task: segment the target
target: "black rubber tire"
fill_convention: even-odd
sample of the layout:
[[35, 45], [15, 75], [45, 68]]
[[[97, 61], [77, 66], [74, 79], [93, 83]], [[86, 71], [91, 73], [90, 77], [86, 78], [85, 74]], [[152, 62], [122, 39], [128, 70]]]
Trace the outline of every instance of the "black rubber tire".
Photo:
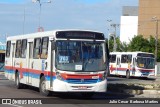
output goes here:
[[46, 88], [45, 77], [43, 75], [40, 80], [39, 89], [41, 95], [46, 96], [50, 96], [51, 94], [51, 92], [50, 91], [45, 89]]
[[19, 73], [18, 71], [15, 75], [15, 84], [17, 89], [21, 89], [23, 86], [20, 82]]
[[126, 74], [126, 78], [129, 79], [130, 79], [130, 73], [127, 69]]

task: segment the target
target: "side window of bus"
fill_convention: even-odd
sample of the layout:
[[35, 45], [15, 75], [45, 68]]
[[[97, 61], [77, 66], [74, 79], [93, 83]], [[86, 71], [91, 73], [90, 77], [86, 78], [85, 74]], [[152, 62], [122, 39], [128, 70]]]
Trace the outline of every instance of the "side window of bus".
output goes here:
[[122, 55], [121, 58], [121, 63], [127, 63], [128, 57], [127, 59], [127, 55]]
[[22, 47], [21, 54], [22, 52], [21, 56], [22, 58], [26, 58], [26, 54], [27, 46], [27, 40], [25, 39], [23, 40], [22, 41]]
[[132, 61], [132, 55], [128, 55], [128, 63], [131, 63]]
[[4, 63], [5, 59], [5, 53], [0, 53], [0, 63]]
[[9, 57], [10, 55], [11, 43], [11, 41], [7, 41], [7, 45], [6, 52], [6, 57]]
[[15, 57], [18, 58], [21, 56], [21, 40], [17, 40], [16, 43], [16, 48]]
[[34, 41], [34, 47], [33, 54], [33, 58], [37, 59], [40, 58], [41, 44], [41, 38], [36, 38]]
[[44, 37], [43, 39], [42, 37], [42, 45], [41, 49], [42, 47], [41, 57], [42, 59], [46, 59], [48, 55], [48, 44], [49, 38], [48, 37]]
[[116, 55], [110, 55], [110, 63], [115, 63], [116, 61]]
[[121, 58], [121, 63], [131, 63], [132, 59], [132, 55], [122, 55]]

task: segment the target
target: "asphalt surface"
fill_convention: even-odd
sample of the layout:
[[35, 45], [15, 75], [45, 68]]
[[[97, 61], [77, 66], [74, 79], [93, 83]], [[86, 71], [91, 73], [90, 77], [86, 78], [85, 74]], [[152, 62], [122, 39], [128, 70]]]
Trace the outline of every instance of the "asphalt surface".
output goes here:
[[[37, 99], [41, 99], [49, 102], [49, 103], [41, 105], [27, 105], [13, 104], [15, 105], [10, 104], [4, 105], [0, 105], [0, 107], [55, 107], [53, 106], [60, 107], [80, 107], [78, 106], [85, 107], [97, 107], [102, 106], [100, 107], [112, 106], [114, 107], [118, 105], [120, 107], [127, 107], [131, 106], [142, 107], [150, 107], [152, 105], [151, 104], [119, 104], [121, 105], [115, 104], [109, 104], [109, 101], [112, 100], [118, 101], [119, 100], [125, 100], [135, 98], [139, 98], [139, 97], [132, 95], [128, 95], [114, 92], [100, 93], [96, 93], [91, 99], [87, 99], [81, 96], [81, 94], [77, 93], [53, 93], [52, 96], [48, 97], [42, 96], [39, 94], [38, 88], [30, 87], [27, 86], [23, 89], [16, 89], [14, 82], [6, 79], [2, 73], [0, 76], [0, 98], [14, 98], [26, 99], [24, 98], [31, 99], [29, 98]], [[108, 77], [108, 83], [122, 83], [126, 82], [126, 80], [130, 81], [134, 81], [151, 82], [155, 81], [155, 80], [135, 78], [129, 79], [129, 80], [125, 78], [121, 77]], [[159, 106], [159, 104], [152, 104], [153, 107], [154, 106]], [[47, 101], [46, 100], [47, 98]]]

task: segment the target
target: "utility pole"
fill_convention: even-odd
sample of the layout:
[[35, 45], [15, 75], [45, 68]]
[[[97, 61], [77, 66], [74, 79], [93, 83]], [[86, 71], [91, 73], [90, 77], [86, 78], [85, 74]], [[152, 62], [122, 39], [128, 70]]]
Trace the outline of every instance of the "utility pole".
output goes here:
[[111, 24], [109, 23], [113, 20], [108, 19], [110, 20], [107, 20], [108, 24], [108, 48], [109, 50], [109, 46], [110, 34], [110, 28]]
[[158, 43], [158, 24], [160, 20], [158, 19], [157, 19], [156, 15], [155, 17], [152, 17], [152, 21], [155, 21], [156, 23], [156, 29], [155, 33], [156, 31], [155, 36], [155, 62], [157, 66], [157, 57]]
[[114, 43], [113, 52], [116, 52], [117, 47], [116, 38], [116, 31], [118, 26], [119, 28], [119, 24], [111, 24], [111, 25], [115, 30], [114, 37], [113, 35], [114, 39]]
[[51, 0], [49, 0], [45, 2], [41, 2], [41, 0], [32, 0], [33, 3], [39, 2], [40, 9], [39, 12], [39, 25], [38, 30], [39, 32], [44, 31], [43, 27], [41, 25], [41, 8], [43, 3], [51, 3]]
[[152, 16], [152, 21], [155, 21], [156, 23], [156, 30], [155, 33], [156, 31], [155, 38], [155, 77], [157, 74], [157, 57], [158, 43], [158, 24], [160, 20], [155, 16], [153, 18]]

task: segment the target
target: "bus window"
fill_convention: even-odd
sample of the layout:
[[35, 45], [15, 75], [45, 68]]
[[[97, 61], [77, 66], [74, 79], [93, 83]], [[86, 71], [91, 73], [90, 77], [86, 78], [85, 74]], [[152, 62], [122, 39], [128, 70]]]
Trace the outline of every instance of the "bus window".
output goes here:
[[0, 63], [4, 63], [5, 59], [5, 54], [4, 53], [0, 53]]
[[110, 63], [115, 63], [116, 61], [116, 55], [110, 55]]
[[131, 63], [132, 59], [132, 55], [122, 55], [121, 58], [121, 63]]
[[42, 50], [41, 57], [42, 59], [46, 59], [48, 55], [48, 44], [49, 38], [48, 37], [44, 37], [43, 39], [42, 37], [42, 48], [41, 46]]
[[34, 45], [33, 58], [38, 59], [40, 57], [40, 53], [41, 43], [41, 38], [36, 38], [34, 41]]
[[121, 58], [121, 63], [127, 63], [127, 55], [122, 55]]
[[27, 40], [25, 39], [23, 40], [22, 41], [22, 48], [21, 52], [22, 50], [21, 54], [22, 52], [21, 57], [23, 58], [27, 57], [26, 56], [27, 42]]
[[17, 40], [16, 43], [16, 48], [15, 57], [18, 58], [21, 56], [21, 40]]
[[128, 63], [131, 63], [132, 61], [132, 55], [128, 55]]
[[6, 52], [6, 57], [9, 57], [10, 55], [11, 42], [12, 41], [7, 41], [7, 45]]

